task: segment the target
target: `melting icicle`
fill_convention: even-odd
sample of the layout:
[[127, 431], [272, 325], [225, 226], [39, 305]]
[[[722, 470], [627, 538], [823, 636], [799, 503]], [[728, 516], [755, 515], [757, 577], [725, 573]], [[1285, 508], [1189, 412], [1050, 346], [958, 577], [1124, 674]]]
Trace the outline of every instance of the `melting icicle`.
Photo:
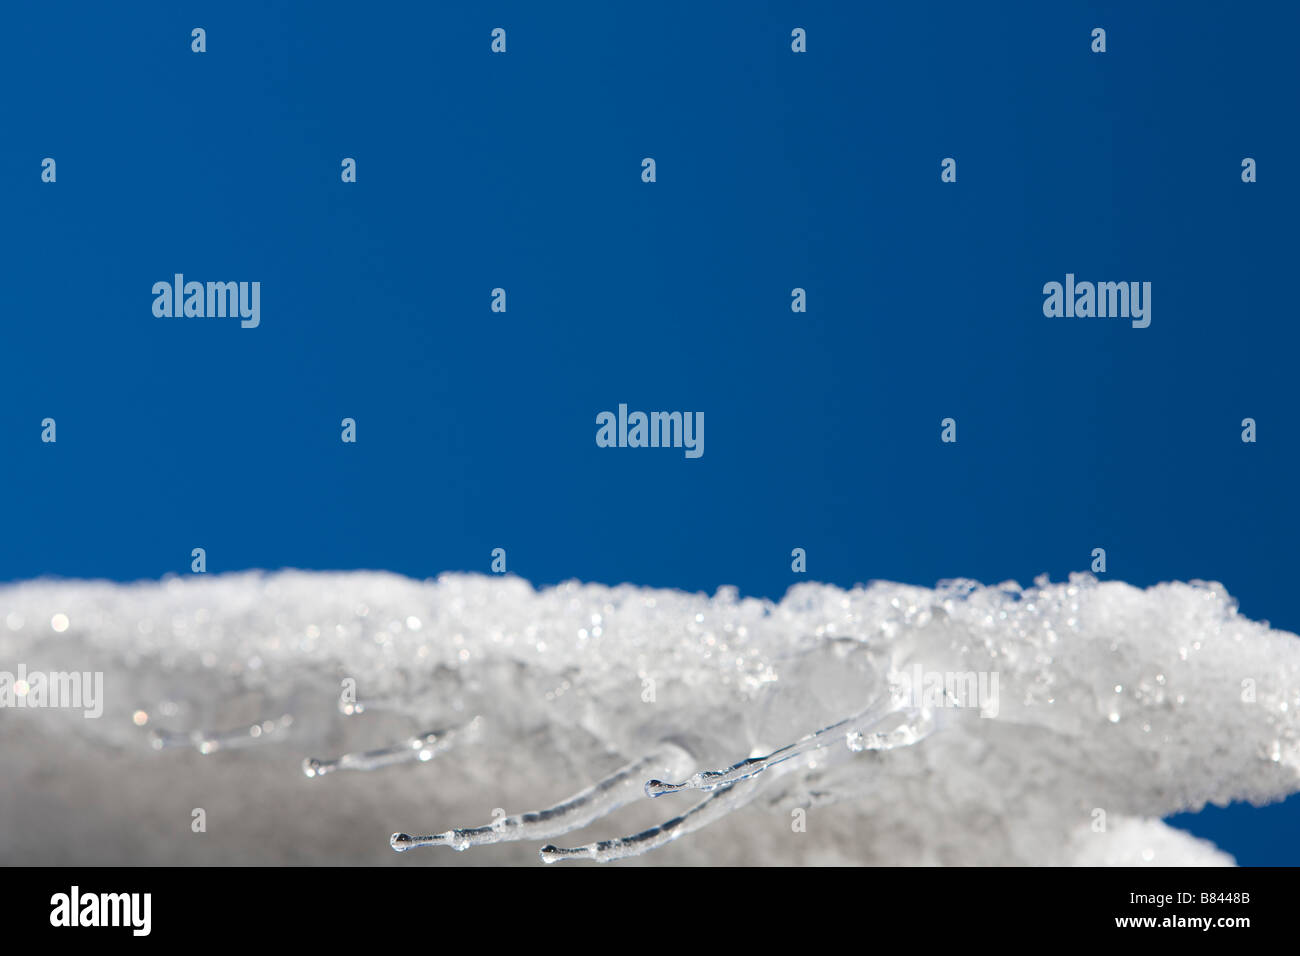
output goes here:
[[932, 731], [934, 724], [931, 712], [907, 708], [897, 709], [888, 703], [876, 703], [856, 715], [828, 726], [766, 756], [744, 760], [725, 771], [701, 771], [682, 784], [670, 784], [654, 779], [645, 784], [645, 792], [652, 797], [683, 790], [697, 790], [710, 793], [708, 797], [683, 814], [635, 835], [569, 848], [547, 845], [539, 851], [544, 864], [579, 858], [607, 862], [645, 853], [710, 824], [748, 803], [757, 791], [757, 774], [843, 740], [850, 750], [876, 749], [880, 750], [909, 745], [923, 738]]
[[242, 748], [255, 745], [285, 732], [293, 723], [293, 716], [285, 714], [277, 720], [267, 720], [227, 731], [211, 732], [198, 730], [186, 733], [157, 730], [151, 732], [150, 737], [151, 746], [156, 750], [172, 749], [178, 747], [191, 747], [206, 756], [218, 751]]
[[[874, 704], [868, 709], [808, 735], [765, 756], [747, 758], [722, 771], [707, 770], [698, 772], [682, 783], [675, 784], [656, 779], [646, 782], [645, 793], [651, 797], [684, 790], [710, 791], [748, 779], [785, 762], [844, 740], [851, 750], [886, 749], [913, 743], [927, 735], [934, 728], [929, 713], [909, 709], [891, 710], [888, 705]], [[863, 732], [884, 725], [888, 731]], [[874, 747], [861, 742], [881, 738]]]
[[476, 718], [468, 724], [447, 730], [431, 732], [411, 737], [395, 746], [361, 752], [348, 753], [331, 760], [308, 758], [302, 762], [303, 773], [310, 778], [317, 777], [340, 770], [371, 771], [398, 764], [413, 762], [426, 762], [457, 744], [461, 738], [477, 731], [480, 718]]
[[639, 855], [661, 847], [683, 836], [710, 824], [747, 804], [756, 793], [756, 781], [744, 780], [740, 782], [723, 785], [685, 813], [640, 833], [622, 838], [597, 842], [574, 848], [561, 848], [550, 844], [540, 849], [541, 860], [548, 864], [566, 860], [587, 859], [603, 863]]
[[609, 776], [561, 803], [548, 809], [505, 817], [485, 826], [452, 830], [428, 836], [412, 836], [405, 833], [394, 833], [390, 840], [391, 847], [398, 852], [422, 846], [448, 846], [460, 852], [471, 847], [519, 840], [549, 838], [578, 829], [610, 813], [641, 795], [640, 783], [646, 773], [660, 769], [679, 772], [690, 766], [691, 756], [676, 744], [665, 743], [646, 757], [626, 765]]
[[934, 713], [927, 709], [906, 709], [881, 722], [881, 726], [868, 732], [853, 730], [846, 735], [846, 742], [849, 749], [855, 752], [889, 750], [913, 745], [933, 731], [935, 724]]

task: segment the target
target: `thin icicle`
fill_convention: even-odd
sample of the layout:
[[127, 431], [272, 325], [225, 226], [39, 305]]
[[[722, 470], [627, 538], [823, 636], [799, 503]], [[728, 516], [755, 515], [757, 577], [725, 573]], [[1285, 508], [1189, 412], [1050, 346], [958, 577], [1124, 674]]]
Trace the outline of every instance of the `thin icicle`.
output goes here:
[[849, 749], [855, 752], [871, 751], [884, 751], [912, 745], [929, 735], [935, 729], [935, 712], [925, 708], [917, 709], [907, 708], [888, 715], [873, 727], [851, 730], [846, 736], [846, 742]]
[[205, 756], [221, 751], [252, 746], [284, 734], [293, 723], [293, 717], [287, 714], [275, 720], [270, 719], [226, 731], [215, 732], [198, 730], [185, 733], [157, 730], [150, 733], [151, 746], [156, 750], [173, 749], [179, 747], [191, 747]]
[[698, 772], [682, 783], [675, 784], [656, 779], [646, 782], [645, 793], [651, 797], [684, 790], [711, 791], [748, 779], [785, 762], [842, 741], [852, 750], [883, 750], [916, 742], [931, 731], [932, 721], [929, 711], [919, 711], [908, 708], [892, 709], [887, 705], [874, 704], [864, 711], [814, 732], [765, 756], [748, 758], [737, 763], [725, 770], [708, 770]]
[[446, 730], [426, 733], [409, 738], [395, 746], [360, 752], [351, 752], [331, 760], [308, 758], [303, 761], [302, 770], [307, 777], [311, 778], [342, 770], [371, 771], [398, 764], [414, 762], [426, 762], [460, 742], [462, 738], [477, 731], [479, 724], [479, 717], [467, 724]]
[[722, 786], [684, 814], [637, 834], [613, 840], [601, 841], [574, 848], [561, 848], [550, 844], [539, 850], [542, 861], [549, 864], [566, 860], [583, 859], [606, 862], [639, 855], [658, 848], [714, 822], [748, 803], [756, 793], [757, 781], [743, 781]]
[[599, 782], [551, 808], [502, 818], [490, 825], [452, 830], [428, 836], [412, 836], [405, 833], [394, 833], [389, 844], [399, 852], [422, 846], [448, 846], [460, 852], [471, 847], [519, 840], [549, 838], [581, 828], [642, 795], [640, 784], [646, 773], [661, 769], [683, 771], [690, 766], [691, 756], [676, 744], [665, 743], [650, 754], [621, 768]]

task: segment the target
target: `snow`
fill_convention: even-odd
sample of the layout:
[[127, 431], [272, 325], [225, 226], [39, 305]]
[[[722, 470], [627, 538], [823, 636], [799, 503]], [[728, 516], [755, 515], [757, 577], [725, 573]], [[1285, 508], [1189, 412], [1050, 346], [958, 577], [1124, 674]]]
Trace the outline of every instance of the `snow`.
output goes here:
[[[814, 582], [794, 586], [782, 601], [573, 582], [538, 590], [517, 577], [450, 574], [423, 582], [383, 572], [288, 572], [190, 576], [138, 583], [40, 580], [0, 587], [0, 670], [103, 672], [103, 716], [88, 720], [80, 709], [1, 708], [0, 863], [366, 862], [398, 865], [535, 862], [542, 843], [571, 848], [622, 836], [702, 807], [633, 862], [1138, 865], [1230, 863], [1231, 857], [1160, 822], [1161, 817], [1213, 803], [1278, 801], [1300, 787], [1300, 639], [1244, 617], [1221, 585], [1197, 582], [1138, 588], [1085, 575], [1028, 588], [951, 580], [931, 589], [883, 582], [847, 590]], [[431, 834], [496, 823], [466, 854], [436, 848], [393, 854], [389, 833]], [[619, 781], [564, 812], [528, 824], [519, 814], [561, 804], [606, 777]], [[644, 851], [645, 842], [577, 854], [604, 859]], [[657, 798], [645, 796], [641, 775], [666, 781]], [[351, 772], [304, 774], [304, 760]], [[193, 832], [193, 809], [204, 808], [208, 831]], [[728, 767], [771, 753], [788, 759]]]

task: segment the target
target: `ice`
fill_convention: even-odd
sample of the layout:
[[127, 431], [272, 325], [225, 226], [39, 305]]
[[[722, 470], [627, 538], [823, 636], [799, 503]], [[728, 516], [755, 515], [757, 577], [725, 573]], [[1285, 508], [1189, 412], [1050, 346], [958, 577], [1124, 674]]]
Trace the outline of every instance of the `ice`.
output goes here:
[[[1243, 617], [1221, 584], [1171, 583], [1143, 589], [1082, 574], [1025, 588], [949, 580], [932, 589], [882, 582], [849, 590], [811, 582], [793, 587], [782, 601], [573, 582], [539, 590], [515, 577], [450, 574], [422, 582], [383, 572], [286, 572], [191, 576], [131, 584], [41, 580], [0, 587], [0, 670], [104, 672], [103, 717], [86, 720], [79, 709], [0, 708], [0, 863], [380, 862], [518, 862], [543, 860], [628, 858], [638, 863], [1142, 864], [1232, 862], [1224, 853], [1160, 823], [1161, 817], [1213, 803], [1277, 801], [1300, 788], [1300, 640]], [[191, 832], [191, 807], [208, 809], [208, 832]]]

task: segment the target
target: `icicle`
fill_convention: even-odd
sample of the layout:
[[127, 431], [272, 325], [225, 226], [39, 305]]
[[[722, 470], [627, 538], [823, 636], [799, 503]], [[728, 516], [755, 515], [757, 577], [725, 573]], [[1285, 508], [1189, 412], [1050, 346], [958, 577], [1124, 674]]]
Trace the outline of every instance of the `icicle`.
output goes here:
[[808, 735], [765, 756], [747, 758], [722, 771], [707, 770], [698, 772], [682, 783], [672, 784], [657, 779], [646, 782], [645, 793], [651, 797], [684, 790], [712, 791], [750, 778], [785, 762], [844, 740], [850, 750], [882, 750], [914, 743], [928, 734], [934, 725], [929, 711], [919, 711], [908, 708], [890, 709], [888, 705], [874, 704], [866, 710]]
[[151, 746], [156, 750], [171, 749], [177, 747], [192, 747], [201, 754], [208, 755], [218, 751], [242, 748], [258, 744], [278, 735], [282, 736], [293, 723], [293, 716], [285, 714], [277, 720], [267, 720], [238, 728], [221, 732], [195, 731], [184, 733], [156, 730], [150, 733]]
[[502, 818], [487, 826], [451, 830], [438, 834], [418, 837], [396, 832], [390, 839], [391, 848], [399, 852], [422, 846], [448, 846], [459, 852], [472, 847], [520, 840], [549, 838], [578, 829], [608, 814], [641, 795], [640, 783], [646, 773], [661, 768], [676, 768], [679, 772], [690, 766], [691, 756], [676, 744], [664, 743], [649, 755], [627, 765], [590, 787], [551, 808]]
[[935, 714], [932, 710], [906, 708], [888, 716], [873, 729], [855, 729], [846, 734], [846, 742], [849, 749], [855, 752], [891, 750], [912, 745], [930, 734], [935, 729]]
[[468, 724], [442, 731], [431, 732], [411, 737], [395, 746], [367, 751], [347, 753], [333, 760], [305, 759], [302, 764], [303, 773], [309, 778], [316, 777], [341, 770], [371, 771], [398, 764], [412, 762], [426, 762], [460, 742], [463, 737], [474, 733], [478, 730], [480, 719], [476, 718]]
[[685, 813], [640, 833], [618, 839], [597, 842], [574, 848], [561, 848], [550, 844], [539, 850], [542, 861], [549, 864], [566, 860], [583, 859], [605, 862], [640, 855], [663, 846], [684, 835], [695, 831], [716, 821], [748, 803], [756, 792], [757, 781], [748, 780], [724, 785]]

